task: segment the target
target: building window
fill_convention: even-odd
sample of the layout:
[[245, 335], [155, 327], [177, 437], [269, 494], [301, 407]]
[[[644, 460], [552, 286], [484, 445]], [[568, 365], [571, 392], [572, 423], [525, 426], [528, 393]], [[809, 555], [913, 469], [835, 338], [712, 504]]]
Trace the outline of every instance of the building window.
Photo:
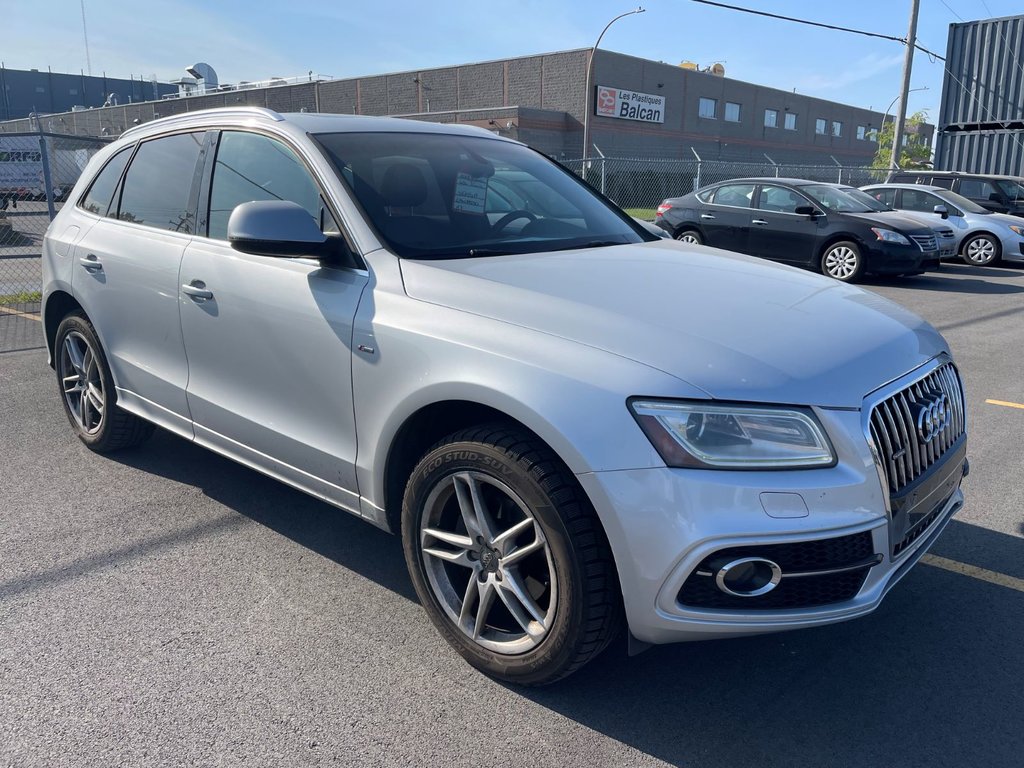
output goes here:
[[764, 127], [777, 127], [778, 110], [766, 109], [764, 115]]
[[699, 117], [711, 119], [715, 119], [717, 111], [717, 100], [708, 98], [701, 97], [699, 100]]
[[822, 118], [818, 118], [815, 122], [815, 133], [818, 135], [825, 135], [827, 128], [827, 121]]
[[840, 137], [842, 134], [842, 122], [836, 121], [832, 121], [832, 135], [835, 137]]
[[865, 140], [867, 136], [867, 130], [865, 126], [858, 125], [856, 129], [856, 138], [859, 140]]
[[725, 109], [724, 120], [731, 122], [740, 122], [741, 106], [739, 103], [729, 102], [725, 102]]
[[785, 126], [784, 126], [786, 130], [796, 130], [797, 116], [795, 113], [786, 113], [784, 120], [785, 120]]

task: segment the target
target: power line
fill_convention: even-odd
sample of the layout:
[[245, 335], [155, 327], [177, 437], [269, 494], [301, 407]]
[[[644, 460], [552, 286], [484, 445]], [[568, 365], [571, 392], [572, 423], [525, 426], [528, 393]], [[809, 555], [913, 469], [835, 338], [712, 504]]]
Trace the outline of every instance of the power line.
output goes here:
[[[823, 23], [801, 18], [786, 16], [708, 0], [692, 0], [693, 2], [735, 11], [822, 28], [855, 34], [907, 44], [906, 38]], [[944, 62], [944, 58], [916, 43], [914, 48]]]

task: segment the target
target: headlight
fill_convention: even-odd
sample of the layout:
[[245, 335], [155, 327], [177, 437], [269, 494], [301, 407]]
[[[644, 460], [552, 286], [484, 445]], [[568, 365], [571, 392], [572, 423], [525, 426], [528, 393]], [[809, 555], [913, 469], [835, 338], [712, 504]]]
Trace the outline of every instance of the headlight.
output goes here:
[[1009, 229], [1018, 235], [1024, 237], [1024, 226], [1013, 225], [1009, 225]]
[[910, 245], [910, 241], [906, 237], [901, 234], [891, 230], [882, 228], [876, 228], [872, 227], [871, 230], [876, 236], [878, 240], [886, 242], [906, 245]]
[[629, 404], [639, 424], [667, 465], [677, 467], [752, 469], [769, 469], [832, 466], [835, 462], [835, 456], [823, 429], [810, 412], [784, 407], [764, 407], [672, 401], [632, 400]]

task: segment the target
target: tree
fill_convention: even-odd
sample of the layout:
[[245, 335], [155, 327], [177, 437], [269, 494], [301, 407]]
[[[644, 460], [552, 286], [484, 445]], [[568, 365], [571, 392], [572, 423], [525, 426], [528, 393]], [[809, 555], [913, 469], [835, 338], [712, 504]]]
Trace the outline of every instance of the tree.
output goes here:
[[[931, 146], [925, 142], [922, 127], [928, 118], [927, 110], [921, 110], [906, 118], [904, 133], [906, 141], [900, 153], [898, 164], [902, 169], [918, 169], [931, 168]], [[873, 163], [874, 168], [888, 168], [890, 164], [895, 124], [895, 120], [887, 120], [877, 134], [878, 148]]]

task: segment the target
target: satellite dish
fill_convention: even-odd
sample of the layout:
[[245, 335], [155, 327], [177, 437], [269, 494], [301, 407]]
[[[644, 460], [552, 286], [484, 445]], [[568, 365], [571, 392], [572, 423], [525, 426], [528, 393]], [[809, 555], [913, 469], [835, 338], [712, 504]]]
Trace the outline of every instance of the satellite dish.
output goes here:
[[722, 63], [716, 62], [709, 69], [710, 73], [716, 76], [720, 77], [724, 77], [725, 73], [725, 68]]

